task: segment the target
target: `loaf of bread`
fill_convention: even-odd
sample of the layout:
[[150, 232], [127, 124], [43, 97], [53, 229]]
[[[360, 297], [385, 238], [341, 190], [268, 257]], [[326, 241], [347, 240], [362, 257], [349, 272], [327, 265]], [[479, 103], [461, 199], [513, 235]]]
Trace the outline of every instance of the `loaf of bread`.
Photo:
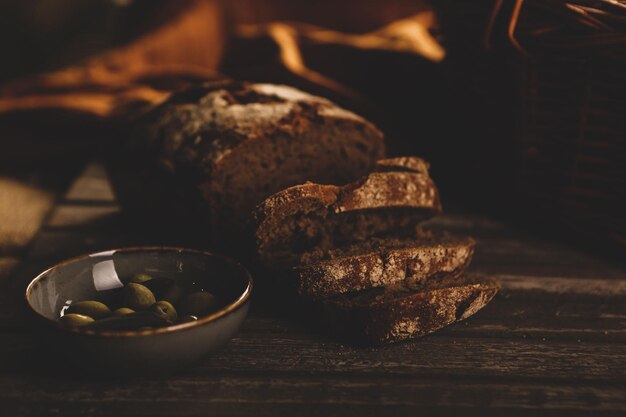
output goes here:
[[167, 101], [150, 112], [141, 120], [132, 144], [147, 159], [157, 160], [161, 166], [181, 179], [183, 184], [195, 184], [208, 204], [210, 221], [217, 246], [222, 248], [239, 245], [246, 221], [254, 206], [270, 195], [291, 186], [309, 181], [321, 183], [343, 183], [355, 180], [373, 169], [375, 162], [384, 155], [383, 135], [375, 126], [353, 113], [338, 107], [329, 101], [286, 86], [222, 81], [198, 86], [175, 94]]
[[427, 280], [413, 287], [404, 284], [344, 295], [315, 302], [317, 314], [329, 330], [341, 338], [353, 342], [374, 345], [398, 341], [427, 334], [458, 321], [465, 319], [474, 314], [488, 304], [498, 291], [500, 285], [493, 279], [477, 275], [453, 275], [438, 279]]
[[308, 183], [288, 188], [267, 198], [254, 210], [252, 223], [255, 227], [256, 254], [260, 262], [275, 273], [269, 274], [278, 286], [295, 288], [304, 304], [312, 306], [317, 318], [335, 333], [350, 341], [375, 344], [397, 341], [426, 334], [473, 314], [489, 302], [498, 290], [498, 283], [488, 278], [463, 274], [473, 256], [475, 241], [468, 237], [453, 237], [445, 233], [435, 233], [421, 229], [421, 222], [439, 213], [441, 209], [438, 190], [429, 175], [427, 163], [416, 156], [378, 160], [372, 172], [355, 182], [342, 186]]
[[[320, 253], [353, 243], [366, 241], [374, 237], [387, 237], [412, 236], [416, 233], [418, 224], [442, 211], [438, 190], [427, 172], [389, 170], [385, 172], [373, 172], [358, 180], [343, 187], [308, 183], [288, 188], [269, 197], [254, 210], [253, 219], [257, 256], [264, 265], [277, 269], [301, 265], [301, 256], [308, 252]], [[414, 165], [425, 164], [420, 158], [411, 158]], [[379, 166], [395, 167], [388, 161], [380, 161]]]

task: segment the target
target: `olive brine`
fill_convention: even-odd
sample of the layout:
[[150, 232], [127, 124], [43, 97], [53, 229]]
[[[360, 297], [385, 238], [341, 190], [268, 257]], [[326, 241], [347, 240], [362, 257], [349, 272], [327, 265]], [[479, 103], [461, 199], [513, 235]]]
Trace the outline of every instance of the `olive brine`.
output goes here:
[[185, 288], [169, 278], [155, 277], [143, 273], [135, 275], [123, 288], [100, 292], [98, 300], [89, 300], [73, 302], [67, 307], [58, 321], [61, 326], [70, 328], [85, 327], [96, 330], [138, 330], [154, 328], [195, 321], [200, 317], [208, 315], [218, 310], [220, 306], [218, 299], [213, 293], [202, 290]]

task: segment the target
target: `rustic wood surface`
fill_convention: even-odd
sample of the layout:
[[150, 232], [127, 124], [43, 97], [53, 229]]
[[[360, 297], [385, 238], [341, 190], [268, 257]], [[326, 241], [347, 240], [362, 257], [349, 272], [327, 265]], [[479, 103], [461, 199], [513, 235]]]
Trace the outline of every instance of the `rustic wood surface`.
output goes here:
[[46, 266], [68, 257], [100, 249], [131, 245], [172, 243], [157, 234], [139, 234], [120, 213], [101, 164], [90, 164], [58, 203], [24, 258], [0, 259], [7, 263], [21, 262], [11, 277], [0, 277], [0, 416], [201, 416], [212, 415], [239, 416], [301, 416], [490, 415], [531, 416], [626, 415], [626, 266], [482, 217], [458, 214], [442, 216], [434, 225], [475, 236], [479, 242], [472, 270], [499, 276], [504, 288], [492, 303], [472, 318], [422, 339], [375, 349], [341, 345], [294, 319], [254, 307], [240, 334], [222, 351], [201, 361], [195, 367], [162, 377], [102, 379], [65, 368], [31, 332], [24, 315], [21, 295], [26, 282]]

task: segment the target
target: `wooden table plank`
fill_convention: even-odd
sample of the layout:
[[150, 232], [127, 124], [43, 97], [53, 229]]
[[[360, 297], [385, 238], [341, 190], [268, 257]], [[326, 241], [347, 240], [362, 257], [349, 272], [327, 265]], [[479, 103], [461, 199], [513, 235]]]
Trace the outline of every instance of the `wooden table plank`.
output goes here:
[[[601, 346], [589, 344], [574, 350], [570, 344], [530, 343], [492, 343], [486, 346], [482, 339], [458, 340], [434, 335], [415, 343], [402, 344], [379, 349], [360, 349], [338, 346], [333, 341], [319, 346], [307, 339], [269, 336], [256, 332], [252, 336], [245, 330], [224, 350], [194, 367], [171, 376], [127, 379], [105, 379], [77, 374], [54, 362], [54, 356], [37, 357], [38, 350], [29, 337], [18, 334], [2, 346], [2, 358], [6, 358], [9, 345], [22, 355], [21, 361], [34, 361], [35, 365], [24, 372], [19, 361], [12, 360], [13, 367], [2, 363], [3, 372], [0, 378], [0, 398], [2, 404], [17, 412], [11, 415], [33, 415], [56, 408], [63, 415], [81, 414], [93, 406], [96, 413], [111, 407], [118, 413], [143, 412], [133, 408], [145, 403], [152, 415], [169, 415], [172, 409], [156, 406], [161, 399], [175, 399], [180, 406], [188, 408], [188, 415], [205, 415], [200, 404], [218, 403], [224, 405], [227, 414], [242, 415], [239, 404], [256, 404], [265, 408], [263, 416], [276, 412], [289, 402], [293, 410], [306, 413], [306, 406], [338, 404], [369, 405], [380, 411], [386, 406], [397, 409], [400, 414], [409, 415], [412, 411], [402, 405], [421, 408], [452, 407], [458, 411], [466, 407], [494, 407], [493, 414], [520, 406], [528, 411], [539, 410], [599, 411], [617, 411], [626, 408], [623, 381], [623, 349], [608, 350]], [[24, 399], [26, 394], [29, 402], [38, 406], [20, 410], [16, 399]], [[251, 319], [245, 327], [254, 329], [258, 323]]]
[[93, 227], [93, 225], [106, 220], [120, 213], [120, 208], [116, 205], [89, 205], [61, 204], [54, 209], [46, 225], [48, 229], [53, 228], [61, 229]]
[[[418, 414], [435, 415], [484, 415], [485, 407], [490, 407], [493, 415], [623, 415], [624, 402], [614, 400], [619, 397], [621, 387], [597, 387], [581, 384], [569, 388], [539, 384], [519, 384], [507, 385], [468, 381], [420, 381], [373, 378], [316, 378], [248, 376], [222, 376], [218, 374], [198, 379], [163, 381], [140, 380], [133, 383], [121, 383], [104, 386], [85, 379], [81, 384], [71, 384], [73, 390], [69, 393], [54, 386], [44, 387], [15, 384], [2, 405], [15, 412], [14, 416], [62, 415], [67, 416], [150, 416], [157, 415], [196, 416], [204, 415], [253, 416], [296, 415], [301, 416], [337, 415], [348, 416], [379, 415], [412, 416]], [[24, 390], [32, 390], [31, 403], [25, 404], [19, 394]]]
[[[270, 332], [255, 319], [251, 318], [242, 332], [226, 349], [198, 363], [195, 367], [197, 374], [219, 372], [283, 374], [291, 372], [310, 375], [343, 374], [406, 376], [428, 379], [434, 377], [455, 379], [459, 377], [503, 381], [508, 380], [521, 381], [529, 379], [553, 383], [559, 382], [567, 387], [572, 381], [603, 384], [626, 382], [626, 351], [621, 344], [531, 339], [504, 339], [466, 336], [448, 332], [425, 337], [416, 342], [399, 344], [374, 349], [349, 346], [321, 336], [304, 327], [285, 324], [281, 332]], [[36, 356], [39, 341], [27, 333], [4, 331], [0, 367], [5, 375], [20, 369], [31, 357]], [[44, 375], [51, 369], [31, 370], [33, 375]], [[49, 382], [55, 381], [53, 374]], [[52, 364], [53, 369], [60, 364]]]
[[102, 164], [94, 163], [90, 163], [74, 182], [65, 196], [65, 201], [79, 202], [83, 201], [87, 201], [95, 203], [100, 203], [115, 202], [115, 197], [113, 191], [108, 179], [105, 168]]

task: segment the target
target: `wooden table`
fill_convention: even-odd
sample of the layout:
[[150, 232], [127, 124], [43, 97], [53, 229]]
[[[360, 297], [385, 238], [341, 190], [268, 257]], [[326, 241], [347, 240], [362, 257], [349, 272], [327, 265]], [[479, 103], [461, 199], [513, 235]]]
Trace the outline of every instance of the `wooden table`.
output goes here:
[[573, 416], [626, 415], [626, 267], [476, 216], [448, 215], [437, 221], [449, 229], [478, 237], [478, 249], [471, 269], [499, 276], [504, 287], [494, 301], [473, 318], [418, 340], [377, 349], [354, 348], [337, 343], [293, 320], [253, 309], [241, 332], [224, 350], [199, 362], [195, 367], [164, 377], [124, 379], [100, 379], [67, 370], [31, 335], [22, 315], [20, 294], [26, 281], [46, 266], [67, 257], [105, 248], [148, 243], [168, 243], [137, 235], [121, 217], [102, 166], [90, 164], [53, 211], [10, 283], [6, 281], [0, 299], [0, 416], [205, 416], [210, 415], [249, 416], [490, 415], [556, 415]]

